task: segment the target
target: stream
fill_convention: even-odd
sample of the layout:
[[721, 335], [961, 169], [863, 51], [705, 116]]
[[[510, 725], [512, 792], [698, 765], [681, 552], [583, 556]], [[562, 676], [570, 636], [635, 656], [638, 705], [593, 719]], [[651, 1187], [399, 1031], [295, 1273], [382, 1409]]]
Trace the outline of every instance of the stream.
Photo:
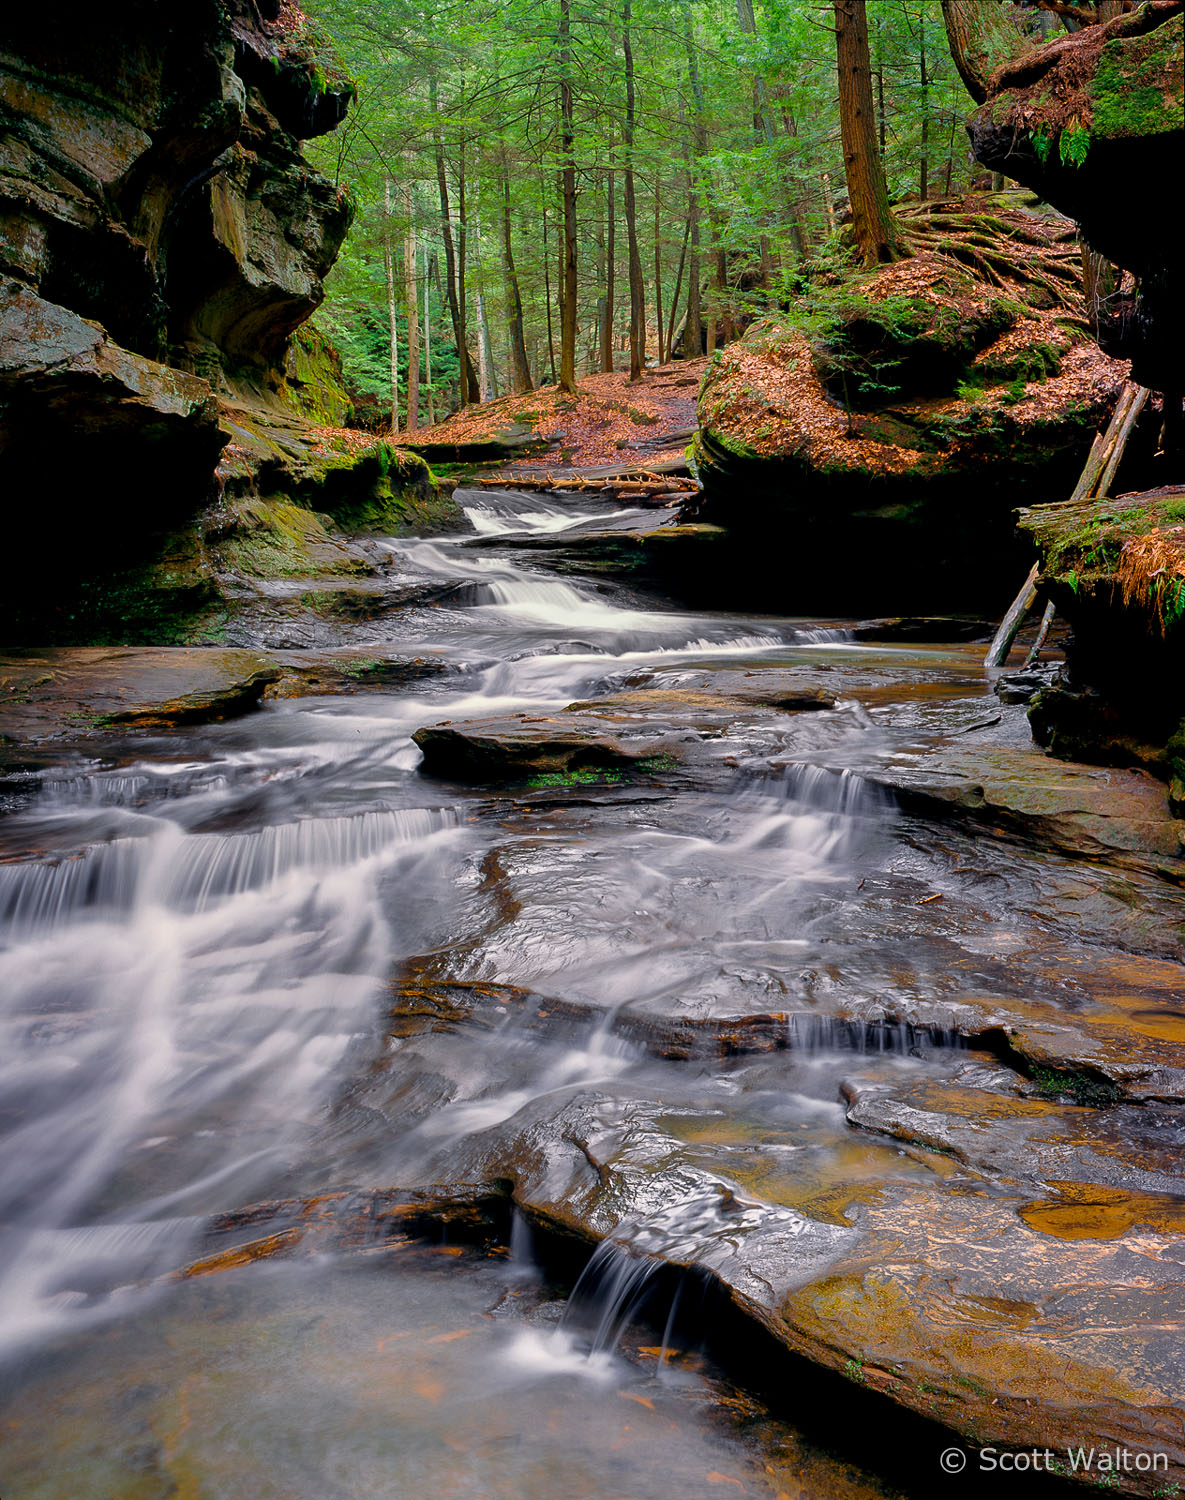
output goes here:
[[[1035, 909], [1036, 892], [1077, 880], [1067, 856], [992, 846], [910, 815], [872, 777], [999, 713], [974, 646], [860, 644], [844, 622], [678, 612], [610, 584], [548, 573], [544, 552], [514, 552], [515, 537], [654, 523], [642, 512], [470, 490], [459, 494], [477, 536], [384, 543], [408, 576], [467, 584], [454, 601], [406, 608], [374, 622], [373, 647], [429, 661], [434, 672], [400, 689], [279, 700], [232, 722], [126, 739], [40, 774], [35, 794], [0, 823], [0, 1203], [0, 1338], [5, 1500], [188, 1496], [340, 1500], [427, 1495], [517, 1500], [928, 1493], [799, 1393], [780, 1401], [707, 1338], [703, 1279], [761, 1203], [763, 1233], [794, 1233], [805, 1257], [831, 1255], [886, 1192], [947, 1193], [954, 1162], [848, 1123], [850, 1088], [914, 1087], [1001, 1065], [926, 1008], [977, 984], [1029, 995], [1083, 938], [1064, 913]], [[454, 720], [556, 714], [569, 704], [644, 690], [687, 693], [768, 669], [800, 673], [836, 693], [829, 712], [757, 713], [702, 735], [682, 770], [538, 777], [526, 788], [464, 785], [424, 776], [413, 731]], [[460, 1202], [464, 1185], [519, 1182], [502, 1246], [458, 1232], [369, 1238], [350, 1229], [395, 1187]], [[248, 1206], [332, 1200], [337, 1219], [296, 1254], [255, 1256], [179, 1280], [176, 1271], [211, 1254], [210, 1228]], [[612, 1194], [590, 1197], [607, 1164], [620, 1173]], [[255, 1232], [291, 1231], [295, 1208]]]

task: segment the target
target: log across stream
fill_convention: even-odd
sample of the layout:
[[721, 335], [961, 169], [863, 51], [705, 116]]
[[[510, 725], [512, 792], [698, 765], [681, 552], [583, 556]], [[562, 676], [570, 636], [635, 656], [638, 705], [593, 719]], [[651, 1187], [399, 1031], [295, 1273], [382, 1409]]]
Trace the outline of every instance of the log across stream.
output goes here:
[[279, 699], [225, 724], [120, 736], [5, 782], [12, 809], [0, 824], [0, 1018], [4, 1027], [1, 1294], [6, 1497], [336, 1496], [651, 1497], [932, 1494], [941, 1451], [1119, 1448], [1150, 1459], [1115, 1475], [1133, 1493], [1181, 1479], [1185, 1017], [1181, 1004], [1180, 835], [1148, 777], [1052, 763], [1031, 745], [1022, 707], [999, 703], [979, 645], [859, 640], [856, 622], [687, 613], [600, 583], [548, 573], [544, 551], [515, 552], [516, 538], [636, 525], [639, 513], [502, 489], [458, 494], [482, 538], [388, 543], [410, 573], [467, 586], [374, 619], [373, 650], [432, 661], [433, 672], [399, 688]]

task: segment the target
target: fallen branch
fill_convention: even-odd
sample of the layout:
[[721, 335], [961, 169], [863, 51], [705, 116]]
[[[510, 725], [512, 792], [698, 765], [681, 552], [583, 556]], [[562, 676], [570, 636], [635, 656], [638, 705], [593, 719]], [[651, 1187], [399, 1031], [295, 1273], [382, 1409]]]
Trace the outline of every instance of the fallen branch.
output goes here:
[[[1117, 472], [1131, 432], [1149, 394], [1148, 389], [1128, 380], [1121, 391], [1107, 429], [1101, 437], [1096, 434], [1089, 454], [1068, 503], [1074, 505], [1098, 498], [1105, 498]], [[1040, 564], [1036, 563], [1001, 623], [985, 657], [985, 667], [998, 667], [1004, 664], [1023, 619], [1035, 601], [1038, 593], [1037, 582]], [[1037, 639], [1026, 661], [1026, 666], [1032, 665], [1045, 641], [1053, 616], [1053, 605], [1048, 603]]]

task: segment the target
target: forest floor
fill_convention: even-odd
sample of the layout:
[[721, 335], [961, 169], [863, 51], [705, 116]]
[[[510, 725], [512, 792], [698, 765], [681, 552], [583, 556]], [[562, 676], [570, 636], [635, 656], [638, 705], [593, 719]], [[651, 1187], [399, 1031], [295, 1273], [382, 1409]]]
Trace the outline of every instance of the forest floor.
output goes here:
[[696, 402], [706, 357], [649, 368], [640, 381], [631, 384], [626, 372], [592, 374], [579, 379], [576, 397], [561, 394], [557, 386], [549, 384], [529, 393], [506, 396], [466, 409], [433, 426], [399, 434], [390, 441], [403, 446], [480, 443], [495, 440], [509, 428], [527, 427], [548, 446], [546, 453], [536, 453], [499, 464], [501, 470], [540, 471], [558, 467], [588, 467], [628, 462], [637, 457], [641, 467], [681, 458], [696, 423]]

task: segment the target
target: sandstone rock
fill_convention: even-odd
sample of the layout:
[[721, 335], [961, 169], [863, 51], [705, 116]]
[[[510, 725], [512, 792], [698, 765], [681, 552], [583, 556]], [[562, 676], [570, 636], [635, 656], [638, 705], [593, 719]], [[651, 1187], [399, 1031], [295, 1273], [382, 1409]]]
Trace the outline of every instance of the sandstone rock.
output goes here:
[[[1012, 511], [1025, 496], [1069, 494], [1097, 424], [1119, 391], [1125, 370], [1071, 330], [1083, 311], [1074, 287], [1069, 223], [969, 202], [959, 210], [949, 203], [902, 218], [901, 229], [917, 237], [911, 259], [878, 270], [839, 298], [829, 332], [815, 337], [775, 322], [761, 323], [713, 358], [701, 393], [696, 453], [703, 494], [682, 507], [684, 518], [724, 525], [734, 546], [747, 552], [747, 583], [762, 600], [780, 597], [779, 611], [900, 609], [903, 597], [920, 610], [965, 610], [993, 602], [1000, 576], [1025, 575], [1024, 553], [1015, 539]], [[990, 276], [976, 257], [987, 245], [995, 268]], [[826, 561], [812, 570], [793, 565], [803, 556]]]
[[643, 773], [670, 771], [687, 762], [703, 764], [702, 743], [740, 725], [769, 727], [777, 723], [777, 712], [833, 708], [834, 696], [817, 687], [789, 689], [779, 683], [762, 690], [760, 682], [737, 673], [727, 674], [732, 692], [698, 691], [685, 688], [644, 688], [572, 705], [553, 715], [522, 714], [426, 726], [412, 736], [423, 753], [426, 773], [458, 780], [494, 783], [545, 777], [560, 785], [564, 777], [595, 780], [600, 772], [612, 779], [631, 769]]
[[1179, 351], [1185, 335], [1177, 289], [1177, 219], [1162, 184], [1171, 179], [1185, 139], [1182, 123], [1182, 16], [1174, 0], [1154, 0], [1136, 11], [1039, 47], [998, 69], [987, 82], [987, 101], [968, 124], [973, 151], [978, 161], [1026, 184], [1081, 224], [1085, 239], [1102, 256], [1133, 273], [1136, 285], [1103, 295], [1092, 310], [1100, 340], [1108, 353], [1133, 359], [1133, 379], [1156, 389], [1180, 390]]
[[84, 738], [91, 730], [118, 727], [153, 728], [223, 719], [248, 711], [259, 703], [267, 687], [281, 677], [281, 669], [270, 659], [248, 651], [208, 649], [165, 649], [60, 648], [41, 651], [9, 652], [0, 663], [0, 737], [19, 747], [55, 740]]
[[[341, 119], [353, 89], [317, 56], [307, 29], [275, 24], [275, 13], [244, 0], [222, 5], [203, 0], [175, 14], [144, 0], [121, 6], [67, 4], [53, 26], [29, 7], [9, 7], [0, 21], [0, 300], [3, 415], [0, 419], [0, 483], [9, 494], [48, 494], [58, 525], [59, 589], [69, 596], [118, 570], [151, 565], [178, 547], [178, 532], [215, 493], [215, 467], [227, 436], [218, 431], [212, 391], [276, 407], [282, 401], [288, 337], [322, 299], [322, 284], [350, 220], [345, 197], [304, 163], [296, 138], [330, 129]], [[13, 581], [2, 605], [9, 639], [87, 638], [90, 629], [44, 597], [35, 575]], [[44, 523], [43, 511], [25, 504], [13, 508], [18, 551]], [[120, 525], [90, 499], [98, 488], [118, 498]]]

